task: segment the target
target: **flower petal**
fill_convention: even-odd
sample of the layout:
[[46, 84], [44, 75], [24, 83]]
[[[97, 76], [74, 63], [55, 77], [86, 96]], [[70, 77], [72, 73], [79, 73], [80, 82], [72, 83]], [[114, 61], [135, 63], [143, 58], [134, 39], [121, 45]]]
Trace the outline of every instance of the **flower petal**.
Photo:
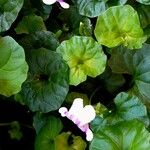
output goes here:
[[89, 128], [86, 133], [86, 140], [88, 141], [92, 141], [93, 137], [93, 134], [91, 130]]
[[63, 1], [57, 1], [60, 3], [61, 7], [65, 8], [63, 9], [68, 9], [70, 7], [69, 4]]
[[55, 4], [54, 3], [58, 0], [42, 0], [44, 4], [45, 3], [47, 5]]

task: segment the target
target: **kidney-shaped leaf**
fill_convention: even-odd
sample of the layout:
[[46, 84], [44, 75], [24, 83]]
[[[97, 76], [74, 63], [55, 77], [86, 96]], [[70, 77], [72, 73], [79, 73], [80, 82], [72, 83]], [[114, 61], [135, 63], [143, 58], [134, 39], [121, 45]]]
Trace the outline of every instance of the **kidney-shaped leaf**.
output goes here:
[[26, 80], [27, 76], [28, 66], [25, 60], [25, 56], [23, 48], [18, 44], [15, 40], [8, 36], [0, 38], [0, 94], [7, 96], [10, 96], [17, 93], [21, 90], [21, 87], [22, 83]]
[[99, 43], [108, 47], [115, 47], [119, 45], [123, 45], [131, 49], [137, 48], [141, 48], [143, 43], [145, 42], [147, 38], [144, 36], [142, 28], [140, 27], [140, 23], [137, 12], [130, 6], [129, 5], [125, 5], [123, 6], [117, 6], [111, 7], [108, 9], [98, 17], [95, 29], [95, 35]]
[[109, 0], [94, 0], [90, 1], [86, 0], [77, 0], [77, 6], [79, 10], [79, 13], [82, 15], [89, 17], [95, 17], [97, 16], [104, 11], [105, 11], [106, 8], [105, 3]]
[[79, 36], [75, 36], [70, 39], [61, 43], [61, 45], [57, 48], [57, 52], [60, 53], [63, 57], [63, 58], [67, 63], [69, 65], [70, 71], [69, 77], [71, 86], [72, 85], [77, 85], [82, 82], [86, 80], [87, 76], [95, 77], [103, 72], [105, 68], [106, 62], [106, 56], [102, 50], [101, 46], [94, 40], [93, 39], [89, 37]]
[[120, 121], [126, 121], [136, 119], [138, 119], [142, 121], [147, 125], [149, 125], [149, 121], [148, 120], [146, 106], [137, 98], [139, 97], [129, 95], [129, 94], [123, 92], [119, 94], [118, 94], [114, 100], [116, 106], [114, 111], [112, 112], [111, 113], [106, 119], [108, 122], [109, 123], [114, 124]]
[[14, 22], [17, 17], [19, 12], [23, 5], [23, 0], [0, 0], [0, 32], [3, 32], [7, 30], [11, 27], [12, 23]]
[[90, 150], [105, 150], [103, 149], [110, 150], [149, 150], [150, 146], [150, 133], [147, 131], [142, 123], [136, 120], [132, 120], [132, 121], [125, 122], [121, 122], [115, 125], [102, 128], [95, 133], [94, 138], [90, 145]]
[[29, 105], [30, 109], [33, 111], [38, 111], [47, 112], [55, 110], [59, 108], [65, 99], [66, 95], [67, 95], [69, 86], [68, 81], [68, 76], [69, 76], [67, 63], [66, 64], [58, 53], [42, 48], [40, 49], [34, 50], [31, 52], [29, 60], [28, 59], [29, 65], [29, 75], [27, 81], [23, 84], [22, 91], [22, 95], [25, 102], [25, 103]]
[[139, 93], [149, 98], [150, 96], [150, 58], [150, 45], [146, 44], [144, 44], [143, 48], [136, 51], [131, 51], [127, 49], [120, 47], [117, 49], [113, 50], [113, 51], [109, 64], [113, 72], [120, 73], [126, 73], [132, 75], [132, 80], [130, 84], [131, 86], [132, 84], [132, 88], [137, 88], [136, 95], [139, 95]]
[[41, 31], [46, 30], [45, 24], [44, 23], [42, 17], [38, 16], [34, 14], [30, 14], [32, 15], [25, 16], [15, 29], [16, 33], [19, 34], [23, 34], [23, 33], [27, 34], [31, 34], [36, 32], [37, 31]]
[[38, 134], [36, 138], [35, 145], [35, 150], [55, 150], [55, 142], [54, 142], [56, 137], [62, 129], [62, 127], [63, 127], [61, 122], [60, 119], [56, 118], [52, 116], [51, 115], [48, 119], [47, 117], [47, 120], [45, 124], [41, 129]]
[[58, 135], [55, 139], [55, 150], [85, 150], [86, 146], [86, 142], [79, 136], [70, 135], [72, 134], [69, 132], [65, 133], [64, 131], [62, 134]]

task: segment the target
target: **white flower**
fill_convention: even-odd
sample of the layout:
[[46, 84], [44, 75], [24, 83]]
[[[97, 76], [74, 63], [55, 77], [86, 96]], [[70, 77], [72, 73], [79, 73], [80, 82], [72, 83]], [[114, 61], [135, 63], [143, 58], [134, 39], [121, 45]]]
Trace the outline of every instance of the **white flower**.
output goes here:
[[86, 133], [86, 137], [87, 141], [91, 141], [93, 138], [93, 134], [89, 127], [89, 126], [88, 122], [89, 123], [95, 118], [96, 114], [94, 108], [90, 105], [85, 105], [87, 106], [83, 107], [83, 100], [80, 98], [76, 98], [73, 103], [70, 109], [69, 108], [69, 112], [68, 109], [66, 107], [62, 107], [59, 109], [59, 113], [60, 113], [62, 117], [66, 117], [71, 120], [78, 126], [80, 130]]
[[46, 5], [50, 5], [56, 3], [54, 2], [58, 2], [61, 6], [62, 7], [65, 9], [69, 8], [69, 4], [65, 2], [63, 1], [65, 0], [42, 0], [44, 4], [45, 2]]

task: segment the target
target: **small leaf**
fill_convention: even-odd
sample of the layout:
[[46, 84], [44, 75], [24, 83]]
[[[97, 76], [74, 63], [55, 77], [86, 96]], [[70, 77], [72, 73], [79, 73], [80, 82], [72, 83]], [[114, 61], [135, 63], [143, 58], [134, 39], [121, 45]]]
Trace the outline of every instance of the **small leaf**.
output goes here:
[[16, 19], [18, 15], [18, 14], [21, 9], [23, 5], [23, 0], [0, 0], [0, 32], [2, 32], [6, 31], [10, 28], [12, 24]]
[[0, 94], [4, 95], [5, 96], [10, 96], [17, 93], [21, 90], [21, 86], [22, 84], [26, 79], [27, 78], [28, 66], [25, 60], [25, 56], [23, 48], [12, 38], [8, 36], [0, 38], [0, 52], [1, 56], [0, 63]]
[[36, 138], [35, 145], [35, 150], [55, 150], [55, 142], [54, 142], [56, 137], [62, 129], [62, 127], [63, 127], [61, 122], [60, 119], [56, 118], [52, 116], [50, 116], [46, 123], [41, 129], [38, 134]]
[[18, 25], [15, 30], [17, 34], [21, 34], [25, 33], [28, 34], [35, 33], [37, 31], [41, 31], [46, 30], [46, 28], [42, 18], [39, 16], [32, 14], [31, 15], [25, 16], [22, 20]]
[[90, 145], [90, 150], [105, 150], [103, 149], [110, 150], [126, 150], [124, 149], [131, 150], [149, 150], [150, 146], [150, 133], [147, 131], [142, 123], [136, 120], [132, 120], [134, 121], [121, 122], [115, 125], [110, 126], [106, 127], [100, 129], [95, 133], [94, 138]]
[[102, 48], [98, 43], [91, 38], [89, 37], [79, 36], [75, 36], [70, 39], [66, 41], [63, 41], [59, 47], [57, 48], [57, 52], [61, 54], [62, 55], [64, 60], [66, 61], [69, 66], [70, 70], [69, 77], [71, 86], [72, 85], [77, 85], [82, 82], [86, 80], [87, 76], [95, 77], [102, 73], [104, 71], [106, 63], [106, 55], [103, 53]]
[[84, 106], [89, 104], [89, 100], [86, 94], [74, 92], [72, 92], [68, 94], [65, 101], [70, 104], [72, 104], [74, 100], [74, 99], [79, 98], [83, 99], [83, 102]]
[[90, 1], [84, 0], [77, 0], [77, 6], [79, 10], [79, 12], [80, 14], [85, 16], [89, 17], [93, 18], [91, 17], [96, 17], [102, 13], [104, 10], [105, 12], [106, 6], [107, 5], [105, 5], [108, 0], [94, 0]]
[[137, 12], [129, 5], [124, 5], [126, 6], [117, 6], [111, 7], [108, 9], [98, 17], [95, 29], [95, 34], [96, 38], [100, 44], [104, 45], [110, 48], [115, 47], [119, 45], [123, 45], [131, 49], [140, 48], [141, 48], [143, 43], [145, 42], [147, 38], [144, 36], [142, 28], [140, 27], [140, 23]]
[[8, 132], [12, 140], [13, 139], [20, 140], [23, 136], [23, 135], [20, 129], [20, 126], [19, 122], [15, 121], [11, 123], [11, 128]]
[[79, 136], [70, 135], [72, 134], [69, 132], [65, 133], [64, 131], [63, 133], [57, 136], [55, 140], [55, 150], [85, 150], [86, 146], [85, 140], [84, 142], [83, 139]]
[[64, 62], [59, 54], [53, 51], [48, 50], [43, 48], [35, 50], [31, 50], [30, 56], [28, 61], [29, 65], [29, 74], [28, 78], [22, 87], [22, 91], [21, 93], [25, 102], [30, 108], [33, 111], [38, 111], [47, 112], [51, 111], [56, 110], [60, 107], [64, 100], [68, 92], [69, 87], [68, 80], [69, 73], [68, 72], [68, 67], [66, 63]]

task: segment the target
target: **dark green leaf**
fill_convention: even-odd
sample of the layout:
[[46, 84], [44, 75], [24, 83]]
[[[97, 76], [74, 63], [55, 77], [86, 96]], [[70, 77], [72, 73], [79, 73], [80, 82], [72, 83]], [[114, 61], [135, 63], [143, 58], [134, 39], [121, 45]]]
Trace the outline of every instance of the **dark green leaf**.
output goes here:
[[62, 127], [63, 127], [61, 122], [60, 119], [58, 119], [52, 116], [50, 116], [46, 123], [41, 129], [38, 134], [36, 138], [35, 145], [35, 150], [55, 150], [55, 145], [54, 141], [56, 137], [62, 129]]
[[138, 96], [140, 94], [147, 97], [148, 99], [150, 96], [150, 58], [150, 45], [146, 44], [145, 44], [142, 49], [140, 49], [136, 51], [131, 51], [127, 49], [123, 48], [119, 48], [114, 50], [113, 51], [109, 64], [113, 72], [120, 73], [126, 73], [132, 75], [132, 81], [130, 82], [130, 86], [133, 88], [137, 87], [136, 93], [134, 93]]
[[103, 12], [105, 11], [106, 7], [106, 5], [105, 5], [108, 0], [94, 0], [90, 1], [86, 0], [77, 0], [77, 6], [79, 10], [79, 13], [82, 15], [89, 17], [95, 17], [99, 15]]
[[15, 29], [16, 33], [19, 34], [23, 34], [23, 33], [27, 34], [31, 34], [36, 32], [37, 31], [41, 31], [46, 30], [46, 28], [42, 18], [41, 17], [34, 14], [30, 14], [32, 15], [25, 16]]
[[39, 31], [33, 34], [29, 35], [28, 35], [23, 38], [20, 40], [20, 44], [26, 49], [24, 50], [30, 51], [32, 49], [36, 49], [40, 48], [44, 47], [42, 48], [47, 48], [47, 49], [55, 51], [59, 44], [59, 41], [58, 40], [52, 32], [48, 31]]
[[29, 106], [32, 111], [38, 111], [47, 112], [55, 110], [59, 108], [65, 99], [66, 95], [67, 95], [69, 86], [68, 83], [68, 67], [62, 59], [60, 55], [58, 53], [42, 48], [41, 49], [35, 50], [32, 51], [29, 60], [28, 59], [29, 65], [29, 75], [27, 81], [23, 84], [22, 89], [22, 96], [24, 97], [25, 103]]

